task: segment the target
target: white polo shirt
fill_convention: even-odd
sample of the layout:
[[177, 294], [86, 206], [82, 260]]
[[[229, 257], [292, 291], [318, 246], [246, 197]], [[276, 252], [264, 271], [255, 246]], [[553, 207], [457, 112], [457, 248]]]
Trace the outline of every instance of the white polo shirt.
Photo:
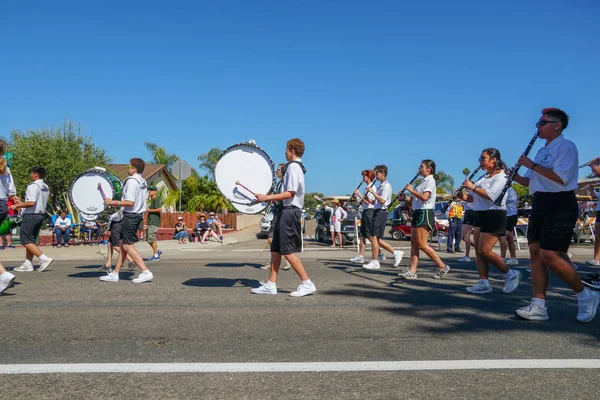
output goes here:
[[[370, 209], [374, 209], [376, 201], [375, 196], [366, 189], [365, 189], [363, 197], [362, 206], [363, 210]], [[369, 199], [370, 203], [365, 201], [365, 199]]]
[[[302, 209], [304, 205], [305, 188], [304, 173], [300, 165], [296, 163], [290, 163], [283, 178], [283, 192], [291, 191], [295, 192], [294, 196], [291, 198], [283, 200], [283, 206], [288, 207], [290, 206]], [[302, 159], [296, 159], [292, 161], [302, 162]]]
[[564, 184], [557, 183], [531, 170], [526, 171], [525, 177], [529, 178], [529, 190], [531, 195], [537, 192], [554, 192], [573, 191], [577, 189], [578, 173], [578, 152], [577, 148], [573, 142], [567, 139], [562, 134], [545, 146], [539, 149], [533, 161], [541, 166], [551, 169], [563, 180]]
[[506, 210], [506, 204], [507, 198], [506, 194], [503, 198], [500, 206], [496, 206], [493, 202], [502, 191], [507, 181], [507, 176], [502, 171], [492, 176], [486, 175], [482, 176], [475, 184], [476, 187], [483, 188], [491, 200], [486, 199], [473, 192], [469, 193], [473, 198], [473, 210], [476, 211], [499, 210]]
[[33, 207], [23, 208], [23, 214], [45, 214], [49, 193], [49, 188], [42, 179], [38, 179], [28, 185], [26, 191], [25, 198], [25, 202], [29, 202], [32, 201], [36, 203]]
[[507, 217], [517, 215], [517, 204], [518, 196], [515, 190], [511, 187], [510, 187], [507, 192], [506, 196], [506, 205]]
[[136, 173], [125, 180], [125, 184], [123, 190], [122, 200], [134, 201], [134, 206], [123, 206], [123, 211], [126, 213], [135, 213], [137, 214], [146, 212], [147, 206], [147, 201], [148, 195], [147, 184], [141, 175]]
[[428, 175], [430, 176], [425, 177], [415, 189], [416, 192], [421, 193], [430, 192], [431, 194], [430, 199], [423, 201], [414, 196], [412, 204], [413, 210], [426, 209], [434, 209], [436, 201], [436, 183], [433, 175]]
[[6, 200], [10, 197], [16, 195], [16, 189], [13, 178], [8, 167], [6, 167], [4, 174], [0, 175], [0, 199]]
[[376, 201], [374, 208], [377, 209], [387, 208], [391, 203], [393, 191], [392, 190], [392, 186], [388, 180], [381, 182], [377, 190], [377, 195], [384, 199], [384, 204], [379, 203], [379, 201]]

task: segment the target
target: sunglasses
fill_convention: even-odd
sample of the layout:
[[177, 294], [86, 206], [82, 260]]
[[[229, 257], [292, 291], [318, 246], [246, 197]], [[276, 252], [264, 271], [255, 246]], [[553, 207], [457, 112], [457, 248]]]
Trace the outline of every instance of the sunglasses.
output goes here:
[[541, 120], [536, 123], [536, 127], [541, 127], [546, 125], [550, 123], [556, 123], [560, 121], [546, 120]]
[[130, 165], [128, 165], [128, 169], [131, 169], [136, 168], [134, 166]]

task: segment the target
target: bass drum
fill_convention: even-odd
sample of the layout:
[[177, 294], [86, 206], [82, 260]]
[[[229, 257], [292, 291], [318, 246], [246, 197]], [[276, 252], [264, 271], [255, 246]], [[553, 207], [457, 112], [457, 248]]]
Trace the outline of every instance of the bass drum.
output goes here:
[[86, 171], [73, 180], [69, 193], [71, 202], [81, 213], [88, 215], [97, 215], [104, 211], [107, 207], [104, 203], [104, 197], [114, 199], [121, 199], [122, 193], [122, 183], [119, 178], [109, 173], [104, 168], [96, 167]]
[[268, 194], [272, 192], [275, 179], [274, 174], [275, 170], [274, 164], [266, 152], [253, 143], [241, 143], [232, 146], [223, 151], [215, 166], [215, 181], [219, 190], [239, 212], [247, 214], [255, 214], [261, 212], [268, 206], [269, 202], [258, 202], [252, 192], [260, 194]]

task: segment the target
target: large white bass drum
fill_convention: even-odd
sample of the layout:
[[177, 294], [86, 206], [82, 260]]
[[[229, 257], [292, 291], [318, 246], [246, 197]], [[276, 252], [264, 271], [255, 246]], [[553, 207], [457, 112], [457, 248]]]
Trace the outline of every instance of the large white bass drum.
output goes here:
[[269, 202], [258, 202], [254, 194], [268, 194], [272, 192], [275, 179], [274, 173], [275, 171], [274, 164], [266, 152], [251, 142], [234, 145], [223, 151], [215, 166], [214, 176], [216, 184], [219, 190], [240, 213], [255, 214], [261, 212], [268, 206]]

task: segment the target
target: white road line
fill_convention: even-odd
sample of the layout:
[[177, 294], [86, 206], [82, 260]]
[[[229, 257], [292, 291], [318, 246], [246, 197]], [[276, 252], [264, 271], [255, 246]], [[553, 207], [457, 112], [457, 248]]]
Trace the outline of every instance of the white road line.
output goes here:
[[119, 363], [77, 364], [0, 364], [0, 374], [28, 374], [83, 373], [236, 373], [281, 372], [309, 372], [406, 371], [442, 370], [517, 369], [600, 369], [600, 359], [542, 359], [520, 360], [442, 360], [420, 361], [342, 362], [311, 362], [289, 363]]

